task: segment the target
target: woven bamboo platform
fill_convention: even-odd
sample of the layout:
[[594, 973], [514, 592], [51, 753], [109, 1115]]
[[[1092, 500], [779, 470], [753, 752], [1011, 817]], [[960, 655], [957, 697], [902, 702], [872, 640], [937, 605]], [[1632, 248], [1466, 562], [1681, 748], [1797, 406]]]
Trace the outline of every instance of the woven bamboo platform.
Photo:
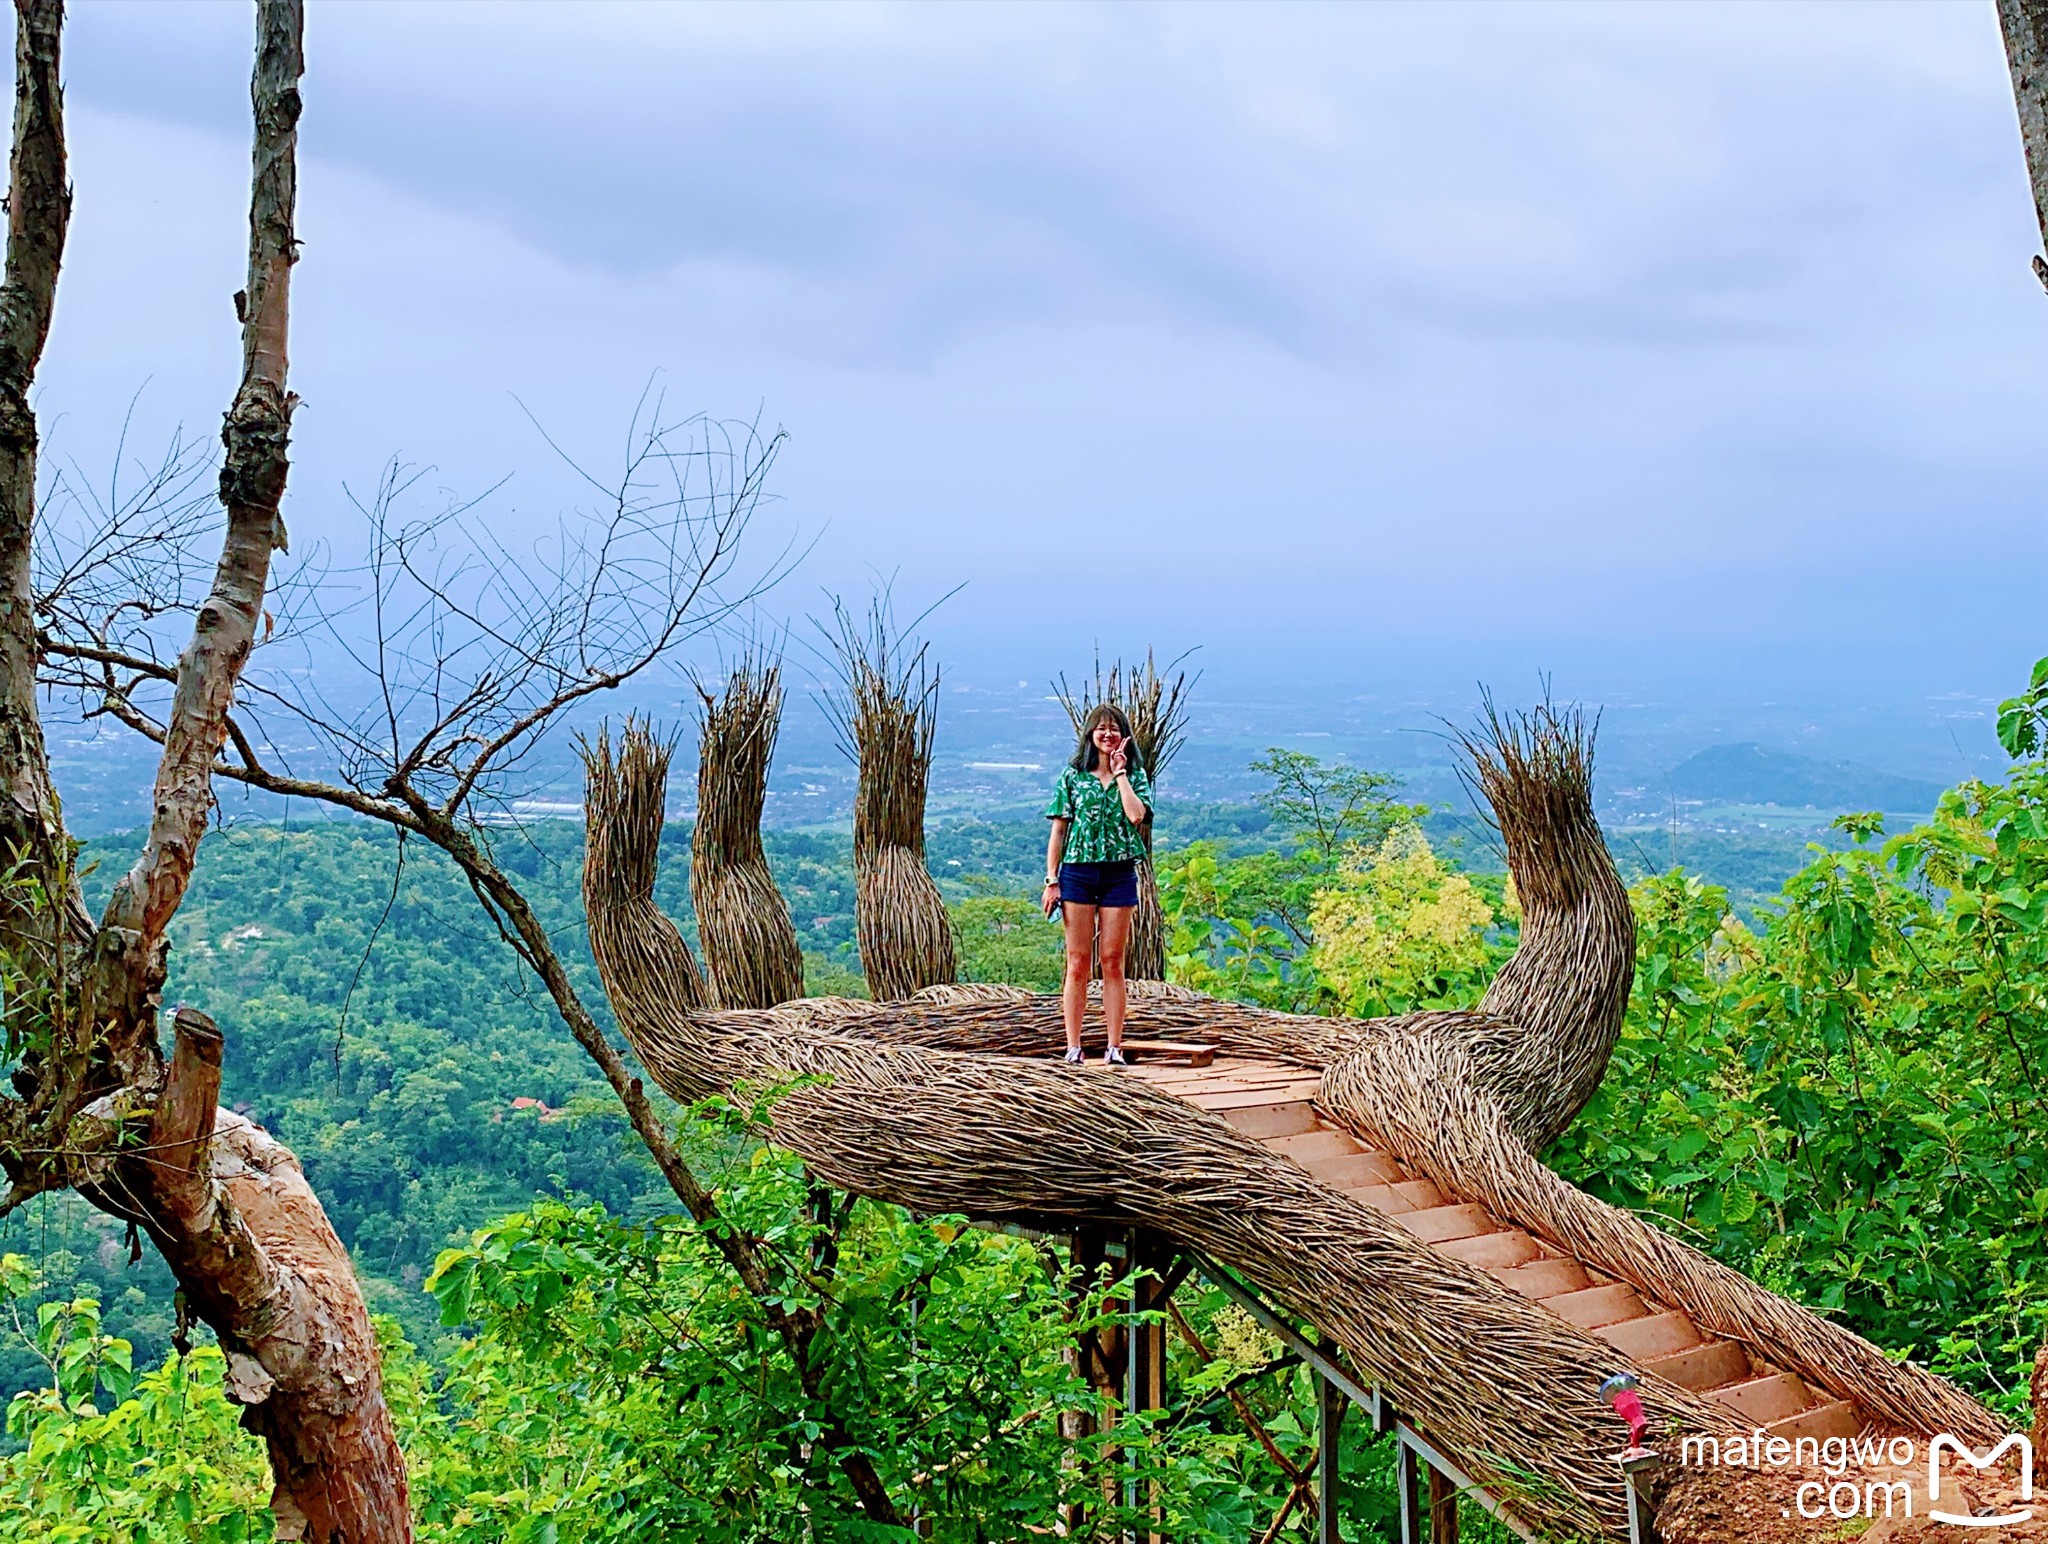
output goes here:
[[[602, 734], [587, 752], [585, 902], [594, 957], [622, 1032], [665, 1093], [686, 1103], [750, 1084], [797, 1083], [771, 1110], [765, 1131], [828, 1183], [910, 1208], [1058, 1231], [1130, 1228], [1215, 1264], [1313, 1324], [1323, 1344], [1528, 1532], [1630, 1538], [1636, 1495], [1613, 1462], [1617, 1420], [1597, 1391], [1616, 1370], [1636, 1370], [1650, 1427], [1667, 1448], [1686, 1435], [1844, 1436], [1863, 1427], [1995, 1442], [2004, 1423], [1966, 1393], [1563, 1180], [1539, 1155], [1595, 1092], [1620, 1029], [1633, 972], [1634, 918], [1591, 809], [1589, 732], [1582, 717], [1543, 709], [1465, 741], [1476, 783], [1495, 812], [1523, 911], [1517, 948], [1474, 1008], [1359, 1021], [1275, 1012], [1155, 982], [1133, 982], [1127, 1039], [1140, 1059], [1129, 1071], [1063, 1066], [1060, 1000], [1010, 987], [935, 984], [891, 1001], [797, 999], [763, 1009], [703, 1006], [685, 986], [697, 973], [688, 942], [654, 902], [668, 753], [646, 730], [630, 728], [616, 756]], [[1099, 1055], [1100, 1016], [1090, 1012], [1087, 1043]]]

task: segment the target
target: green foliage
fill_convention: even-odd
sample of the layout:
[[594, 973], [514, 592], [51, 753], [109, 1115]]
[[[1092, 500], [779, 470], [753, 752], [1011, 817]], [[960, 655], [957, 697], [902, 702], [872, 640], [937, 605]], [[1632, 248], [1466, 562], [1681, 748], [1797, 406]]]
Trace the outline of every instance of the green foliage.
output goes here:
[[1153, 1422], [1120, 1453], [1106, 1434], [1084, 1439], [1067, 1464], [1059, 1417], [1097, 1408], [1069, 1353], [1075, 1335], [1114, 1323], [1113, 1282], [1074, 1283], [1025, 1242], [819, 1190], [794, 1158], [749, 1139], [760, 1113], [710, 1101], [687, 1120], [682, 1137], [692, 1166], [716, 1186], [726, 1223], [767, 1241], [775, 1305], [818, 1322], [809, 1357], [822, 1376], [809, 1388], [757, 1301], [740, 1290], [702, 1227], [685, 1216], [628, 1224], [595, 1207], [546, 1202], [494, 1224], [442, 1257], [429, 1284], [447, 1322], [471, 1327], [433, 1407], [408, 1435], [425, 1537], [480, 1544], [505, 1538], [766, 1540], [792, 1537], [786, 1520], [802, 1515], [816, 1540], [910, 1539], [866, 1522], [827, 1436], [867, 1454], [901, 1508], [915, 1507], [929, 1539], [1029, 1538], [1067, 1501], [1090, 1501], [1107, 1536], [1125, 1520], [1100, 1499], [1129, 1463], [1166, 1508], [1178, 1539], [1241, 1537], [1247, 1513], [1243, 1439], [1202, 1426]]
[[1491, 971], [1512, 947], [1500, 879], [1456, 873], [1434, 853], [1419, 823], [1428, 811], [1384, 797], [1399, 781], [1382, 773], [1325, 764], [1305, 754], [1275, 748], [1252, 765], [1272, 781], [1259, 801], [1296, 844], [1292, 850], [1228, 856], [1217, 842], [1195, 842], [1161, 860], [1161, 902], [1168, 930], [1169, 974], [1175, 981], [1213, 994], [1293, 1011], [1377, 1014], [1424, 1006], [1462, 1006], [1478, 998]]
[[6, 1299], [15, 1335], [45, 1368], [46, 1384], [17, 1393], [7, 1410], [6, 1431], [18, 1447], [0, 1461], [0, 1538], [31, 1544], [74, 1544], [112, 1540], [257, 1541], [272, 1538], [268, 1467], [260, 1443], [242, 1432], [224, 1389], [224, 1359], [214, 1347], [195, 1349], [135, 1378], [129, 1342], [102, 1332], [99, 1303], [90, 1298], [40, 1302], [25, 1321], [22, 1300], [41, 1284], [33, 1268], [19, 1254], [0, 1257], [0, 1298]]
[[1311, 906], [1311, 964], [1344, 1013], [1366, 1017], [1469, 1005], [1477, 999], [1510, 948], [1496, 933], [1500, 918], [1478, 883], [1441, 862], [1418, 829], [1409, 825], [1387, 835], [1375, 852], [1356, 847]]
[[1168, 948], [1174, 978], [1199, 989], [1285, 1007], [1312, 1008], [1326, 999], [1305, 958], [1312, 936], [1311, 909], [1352, 853], [1376, 851], [1394, 829], [1415, 823], [1427, 810], [1387, 799], [1383, 794], [1400, 783], [1391, 775], [1326, 763], [1303, 753], [1274, 748], [1251, 766], [1271, 781], [1257, 800], [1293, 849], [1230, 855], [1220, 842], [1199, 840], [1161, 858], [1161, 900], [1170, 933]]
[[2034, 663], [2026, 691], [2018, 696], [2001, 702], [1996, 722], [1996, 731], [2002, 747], [2015, 759], [2034, 756], [2048, 746], [2048, 656]]
[[[237, 826], [208, 836], [190, 895], [171, 925], [171, 976], [164, 999], [204, 1005], [226, 1031], [225, 1098], [277, 1133], [297, 1154], [362, 1276], [372, 1307], [399, 1316], [413, 1342], [436, 1354], [445, 1337], [419, 1287], [439, 1251], [487, 1218], [526, 1206], [536, 1194], [587, 1196], [621, 1215], [648, 1215], [674, 1203], [599, 1075], [485, 918], [461, 875], [435, 851], [408, 841], [394, 890], [399, 846], [388, 829], [362, 821], [325, 821], [299, 828]], [[119, 1226], [72, 1196], [52, 1196], [0, 1224], [0, 1240], [41, 1260], [51, 1281], [100, 1299], [111, 1322], [152, 1362], [168, 1348], [171, 1281], [152, 1249], [132, 1271]], [[854, 943], [850, 838], [844, 833], [768, 832], [767, 847], [804, 942], [809, 990], [864, 995]], [[551, 821], [497, 833], [500, 861], [523, 886], [592, 1011], [606, 1011], [581, 923], [581, 826]], [[659, 902], [689, 928], [687, 825], [665, 829]], [[101, 889], [128, 866], [128, 838], [93, 844], [101, 869], [87, 883]], [[0, 1372], [11, 1392], [40, 1376], [20, 1346], [0, 1347]]]
[[[1158, 867], [1161, 906], [1167, 932], [1168, 976], [1173, 981], [1213, 995], [1298, 1011], [1314, 1011], [1327, 997], [1306, 958], [1307, 912], [1318, 890], [1318, 873], [1305, 861], [1275, 853], [1225, 860], [1212, 843], [1200, 842], [1164, 857]], [[1298, 930], [1286, 923], [1281, 906], [1298, 907], [1302, 919]]]
[[1255, 797], [1277, 826], [1326, 866], [1333, 865], [1352, 847], [1377, 848], [1395, 828], [1421, 819], [1427, 807], [1401, 804], [1386, 797], [1402, 780], [1390, 774], [1324, 762], [1305, 753], [1274, 747], [1251, 763], [1251, 770], [1269, 779], [1269, 786]]
[[1060, 988], [1064, 960], [1063, 933], [1055, 920], [1047, 920], [1035, 898], [985, 893], [952, 903], [948, 908], [956, 935], [960, 978], [965, 981], [1003, 983], [1049, 992]]

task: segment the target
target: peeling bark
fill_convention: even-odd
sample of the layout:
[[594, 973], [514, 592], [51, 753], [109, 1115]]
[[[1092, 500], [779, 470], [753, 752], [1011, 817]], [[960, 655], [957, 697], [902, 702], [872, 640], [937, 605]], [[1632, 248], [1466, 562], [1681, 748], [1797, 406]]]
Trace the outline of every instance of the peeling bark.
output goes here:
[[347, 1254], [291, 1152], [247, 1118], [218, 1108], [223, 1040], [211, 1018], [187, 1008], [176, 1014], [172, 1065], [152, 1117], [148, 1155], [123, 1159], [90, 1198], [119, 1214], [141, 1201], [138, 1219], [151, 1234], [202, 1319], [213, 1327], [229, 1360], [229, 1395], [245, 1406], [244, 1425], [266, 1440], [276, 1480], [272, 1503], [278, 1538], [344, 1544], [408, 1540], [412, 1537], [404, 1462], [382, 1396], [377, 1342]]
[[35, 698], [37, 646], [31, 577], [30, 539], [35, 515], [38, 434], [28, 397], [47, 338], [70, 212], [59, 71], [62, 0], [17, 0], [16, 83], [5, 280], [0, 286], [0, 774], [7, 796], [0, 820], [13, 847], [55, 830], [55, 807]]
[[0, 866], [26, 858], [60, 904], [40, 906], [18, 886], [0, 886], [0, 948], [15, 961], [40, 961], [46, 969], [29, 973], [10, 1009], [17, 1020], [63, 1021], [61, 982], [68, 958], [82, 953], [92, 928], [70, 871], [71, 847], [64, 836], [37, 709], [35, 686], [39, 657], [31, 565], [38, 473], [38, 431], [28, 398], [49, 332], [71, 209], [60, 82], [62, 0], [16, 0], [15, 96], [4, 282], [0, 282]]
[[[2048, 245], [2048, 0], [1998, 0], [1997, 9], [2010, 72], [2039, 229]], [[2048, 262], [2038, 252], [2033, 259], [2034, 272], [2048, 285]]]

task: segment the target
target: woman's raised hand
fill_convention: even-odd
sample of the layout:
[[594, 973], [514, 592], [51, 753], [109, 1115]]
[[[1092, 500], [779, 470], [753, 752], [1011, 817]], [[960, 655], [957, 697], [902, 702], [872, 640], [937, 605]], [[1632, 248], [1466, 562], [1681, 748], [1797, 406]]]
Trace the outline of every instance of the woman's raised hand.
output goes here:
[[1128, 771], [1128, 747], [1130, 743], [1129, 738], [1121, 738], [1116, 746], [1110, 753], [1110, 768], [1113, 777], [1123, 776]]

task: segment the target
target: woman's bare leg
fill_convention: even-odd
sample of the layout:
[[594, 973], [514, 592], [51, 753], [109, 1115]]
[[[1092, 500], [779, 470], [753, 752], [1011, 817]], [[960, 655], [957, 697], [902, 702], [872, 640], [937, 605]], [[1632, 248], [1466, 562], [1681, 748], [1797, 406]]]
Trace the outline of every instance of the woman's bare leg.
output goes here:
[[1097, 907], [1063, 902], [1065, 961], [1062, 991], [1062, 1014], [1067, 1048], [1074, 1049], [1081, 1045], [1097, 913]]
[[[1108, 1045], [1112, 1048], [1121, 1047], [1127, 1006], [1125, 966], [1129, 938], [1135, 907], [1096, 907], [1099, 926], [1099, 958], [1102, 980], [1102, 1002]], [[1069, 981], [1071, 985], [1071, 943]]]

